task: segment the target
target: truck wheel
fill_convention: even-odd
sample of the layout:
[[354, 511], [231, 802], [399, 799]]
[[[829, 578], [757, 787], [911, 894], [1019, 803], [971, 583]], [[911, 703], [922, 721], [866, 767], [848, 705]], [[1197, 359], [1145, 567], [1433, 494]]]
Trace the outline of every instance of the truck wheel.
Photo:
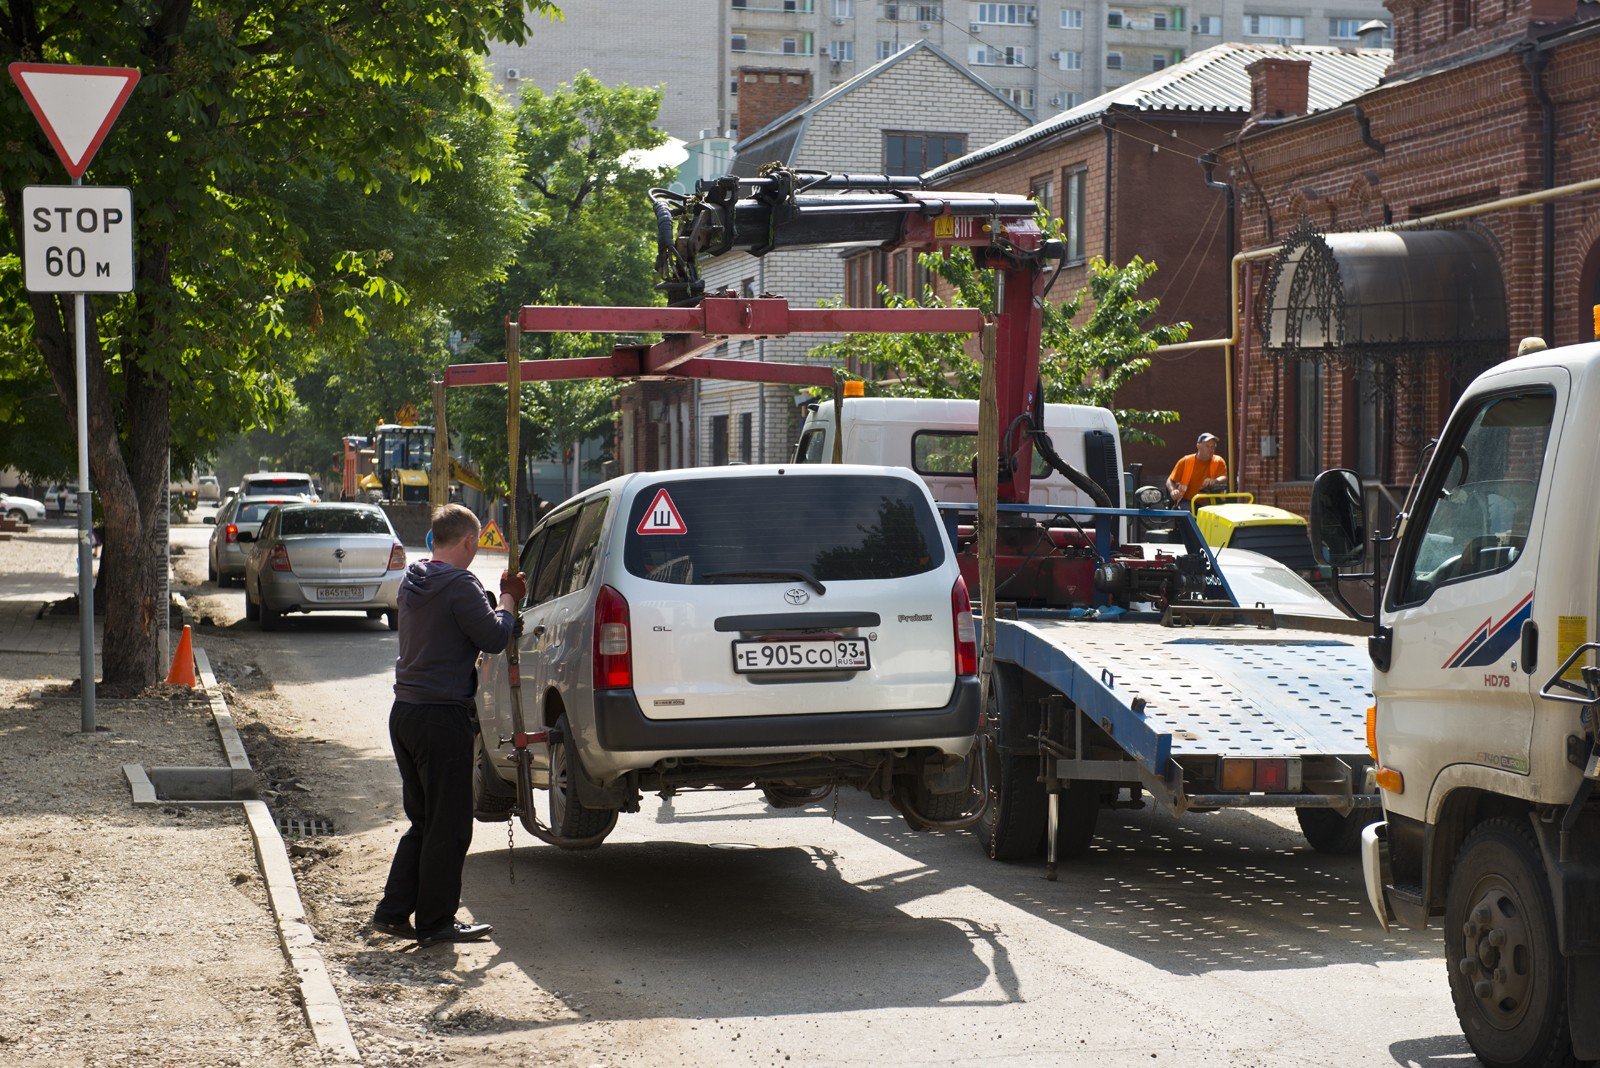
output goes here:
[[1038, 780], [1040, 761], [1034, 753], [1004, 754], [998, 746], [1001, 709], [1020, 712], [1022, 698], [1020, 681], [1013, 670], [997, 665], [991, 680], [987, 714], [988, 743], [983, 748], [989, 783], [988, 807], [975, 829], [981, 844], [992, 860], [1015, 861], [1035, 858], [1043, 841], [1046, 815], [1044, 786]]
[[1318, 852], [1330, 855], [1353, 855], [1358, 852], [1363, 829], [1381, 818], [1381, 808], [1356, 808], [1347, 816], [1327, 808], [1297, 808], [1296, 812], [1300, 827], [1309, 844]]
[[[614, 828], [618, 813], [613, 809], [592, 809], [584, 806], [577, 796], [573, 781], [576, 757], [569, 742], [570, 732], [567, 718], [564, 713], [558, 720], [550, 744], [550, 785], [548, 793], [549, 826], [556, 835], [566, 838], [580, 839], [607, 834]], [[595, 848], [601, 843], [597, 842], [581, 848]]]
[[494, 769], [480, 739], [476, 754], [473, 784], [473, 816], [478, 822], [496, 823], [505, 821], [514, 810], [516, 799], [516, 790], [513, 784], [506, 782]]
[[1084, 856], [1090, 851], [1101, 806], [1101, 798], [1107, 784], [1088, 780], [1073, 780], [1061, 794], [1056, 841], [1058, 859], [1074, 859]]
[[1529, 828], [1512, 819], [1497, 818], [1483, 822], [1468, 835], [1457, 856], [1446, 900], [1444, 929], [1450, 988], [1459, 1022], [1474, 1053], [1488, 1068], [1567, 1068], [1574, 1065], [1565, 989], [1566, 963], [1558, 948], [1553, 909], [1540, 852]]

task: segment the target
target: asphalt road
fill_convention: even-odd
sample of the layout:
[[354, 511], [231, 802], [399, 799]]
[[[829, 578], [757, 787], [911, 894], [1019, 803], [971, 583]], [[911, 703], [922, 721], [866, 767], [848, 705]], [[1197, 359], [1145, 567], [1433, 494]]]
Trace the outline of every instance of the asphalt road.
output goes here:
[[[1455, 1024], [1439, 937], [1382, 933], [1365, 905], [1358, 861], [1312, 853], [1288, 816], [1227, 812], [1173, 819], [1146, 812], [1104, 814], [1095, 850], [1048, 883], [1040, 865], [991, 863], [967, 834], [912, 834], [887, 806], [848, 794], [837, 808], [773, 814], [754, 793], [713, 791], [645, 802], [597, 852], [572, 855], [535, 843], [518, 828], [509, 859], [504, 826], [480, 826], [465, 871], [464, 911], [497, 925], [493, 942], [460, 949], [450, 974], [471, 988], [472, 1003], [497, 1007], [493, 1035], [452, 1038], [442, 1051], [461, 1063], [910, 1064], [1455, 1066], [1476, 1064]], [[395, 636], [358, 616], [292, 617], [273, 635], [242, 622], [241, 592], [208, 589], [207, 607], [242, 640], [323, 756], [303, 782], [339, 825], [349, 909], [369, 911], [399, 831], [398, 788], [385, 734]], [[174, 539], [202, 552], [207, 528], [175, 529]]]

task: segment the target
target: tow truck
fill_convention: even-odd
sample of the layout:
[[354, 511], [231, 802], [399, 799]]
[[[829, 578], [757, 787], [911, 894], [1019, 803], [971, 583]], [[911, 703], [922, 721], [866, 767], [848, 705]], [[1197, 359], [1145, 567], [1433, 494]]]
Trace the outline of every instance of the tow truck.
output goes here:
[[[1595, 618], [1600, 614], [1600, 564], [1594, 547], [1600, 512], [1593, 476], [1600, 455], [1590, 414], [1600, 402], [1600, 343], [1521, 355], [1481, 374], [1460, 397], [1387, 538], [1370, 531], [1358, 475], [1343, 468], [1322, 473], [1312, 487], [1312, 551], [1328, 566], [1376, 584], [1376, 610], [1367, 614], [1375, 696], [1368, 731], [1386, 818], [1364, 830], [1361, 851], [1367, 894], [1383, 928], [1442, 926], [1452, 1000], [1464, 1033], [1479, 1061], [1494, 1068], [1557, 1066], [1600, 1060], [1600, 718], [1600, 667], [1596, 666]], [[1393, 549], [1385, 581], [1378, 551]]]
[[[1099, 810], [1155, 803], [1173, 813], [1224, 808], [1295, 808], [1309, 841], [1318, 849], [1352, 853], [1377, 804], [1361, 711], [1370, 703], [1364, 650], [1349, 633], [1282, 626], [1270, 608], [1239, 604], [1189, 513], [1154, 506], [1118, 507], [1102, 484], [1064, 460], [1046, 432], [1040, 374], [1041, 302], [1067, 251], [1039, 228], [1036, 203], [1025, 197], [925, 190], [915, 177], [804, 172], [773, 165], [752, 177], [730, 176], [698, 183], [693, 195], [654, 189], [660, 285], [670, 304], [651, 308], [521, 307], [508, 322], [507, 362], [450, 367], [444, 379], [449, 386], [600, 376], [729, 378], [834, 387], [835, 411], [850, 412], [831, 369], [702, 357], [729, 339], [813, 332], [965, 332], [979, 335], [984, 370], [972, 499], [941, 506], [968, 587], [978, 589], [986, 709], [975, 760], [968, 761], [968, 812], [954, 821], [902, 809], [913, 827], [975, 827], [988, 855], [1006, 861], [1045, 854], [1051, 875], [1060, 858], [1088, 850]], [[793, 308], [781, 297], [708, 290], [698, 268], [703, 259], [735, 251], [761, 256], [781, 248], [878, 247], [942, 252], [963, 247], [998, 277], [998, 310], [990, 322], [976, 309]], [[619, 344], [609, 357], [531, 361], [519, 358], [521, 332], [662, 333], [653, 345]], [[1076, 490], [1068, 503], [1030, 504], [1035, 454]], [[1146, 546], [1119, 537], [1125, 519], [1157, 520], [1174, 531], [1175, 544]], [[525, 796], [517, 802], [524, 826], [543, 840], [555, 841]], [[507, 743], [522, 752], [545, 734], [520, 730]]]

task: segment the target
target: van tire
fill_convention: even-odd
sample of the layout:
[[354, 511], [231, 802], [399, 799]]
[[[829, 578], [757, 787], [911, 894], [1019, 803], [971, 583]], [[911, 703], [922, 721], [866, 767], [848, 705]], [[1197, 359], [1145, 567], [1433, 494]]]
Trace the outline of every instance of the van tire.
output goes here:
[[506, 782], [494, 769], [480, 736], [476, 749], [473, 785], [473, 814], [476, 821], [488, 823], [497, 823], [506, 821], [513, 812], [516, 802], [516, 790], [513, 784]]
[[1038, 856], [1046, 825], [1046, 791], [1039, 780], [1040, 760], [1034, 753], [1004, 753], [999, 746], [999, 720], [1001, 708], [1018, 709], [1022, 701], [1021, 683], [1014, 668], [997, 664], [992, 675], [987, 712], [989, 736], [983, 746], [989, 781], [988, 806], [974, 830], [985, 851], [992, 859], [1009, 862], [1034, 859]]
[[1315, 851], [1328, 855], [1355, 855], [1359, 850], [1363, 829], [1381, 818], [1381, 808], [1357, 808], [1347, 815], [1325, 808], [1297, 808], [1296, 813], [1302, 833]]
[[[614, 827], [619, 813], [614, 809], [591, 809], [582, 804], [570, 779], [574, 774], [583, 774], [576, 764], [576, 753], [567, 740], [571, 735], [567, 716], [563, 712], [551, 733], [549, 742], [550, 762], [548, 801], [550, 830], [557, 836], [570, 839], [584, 839], [607, 835]], [[596, 841], [583, 846], [566, 846], [562, 848], [597, 848], [601, 843]]]
[[[1573, 1054], [1566, 993], [1567, 963], [1559, 949], [1553, 903], [1539, 848], [1526, 822], [1505, 818], [1486, 820], [1469, 833], [1457, 855], [1446, 898], [1444, 928], [1449, 985], [1457, 1016], [1471, 1049], [1487, 1068], [1570, 1068], [1578, 1063]], [[1485, 980], [1494, 983], [1487, 997], [1480, 997], [1474, 987]], [[1501, 944], [1483, 947], [1498, 929]]]

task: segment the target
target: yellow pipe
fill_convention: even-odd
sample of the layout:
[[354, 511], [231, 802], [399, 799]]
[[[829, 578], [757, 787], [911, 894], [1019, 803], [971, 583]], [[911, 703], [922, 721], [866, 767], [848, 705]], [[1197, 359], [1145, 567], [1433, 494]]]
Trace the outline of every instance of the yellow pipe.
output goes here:
[[[1224, 348], [1226, 415], [1226, 443], [1229, 459], [1229, 490], [1235, 489], [1235, 462], [1237, 455], [1234, 445], [1233, 355], [1240, 338], [1240, 275], [1243, 262], [1275, 256], [1284, 246], [1277, 244], [1237, 253], [1230, 262], [1230, 335], [1226, 337], [1157, 346], [1153, 351], [1159, 353], [1190, 351], [1220, 347]], [[1416, 229], [1513, 208], [1541, 203], [1545, 201], [1600, 190], [1600, 179], [1592, 179], [1525, 194], [1502, 198], [1393, 224], [1367, 232]]]

